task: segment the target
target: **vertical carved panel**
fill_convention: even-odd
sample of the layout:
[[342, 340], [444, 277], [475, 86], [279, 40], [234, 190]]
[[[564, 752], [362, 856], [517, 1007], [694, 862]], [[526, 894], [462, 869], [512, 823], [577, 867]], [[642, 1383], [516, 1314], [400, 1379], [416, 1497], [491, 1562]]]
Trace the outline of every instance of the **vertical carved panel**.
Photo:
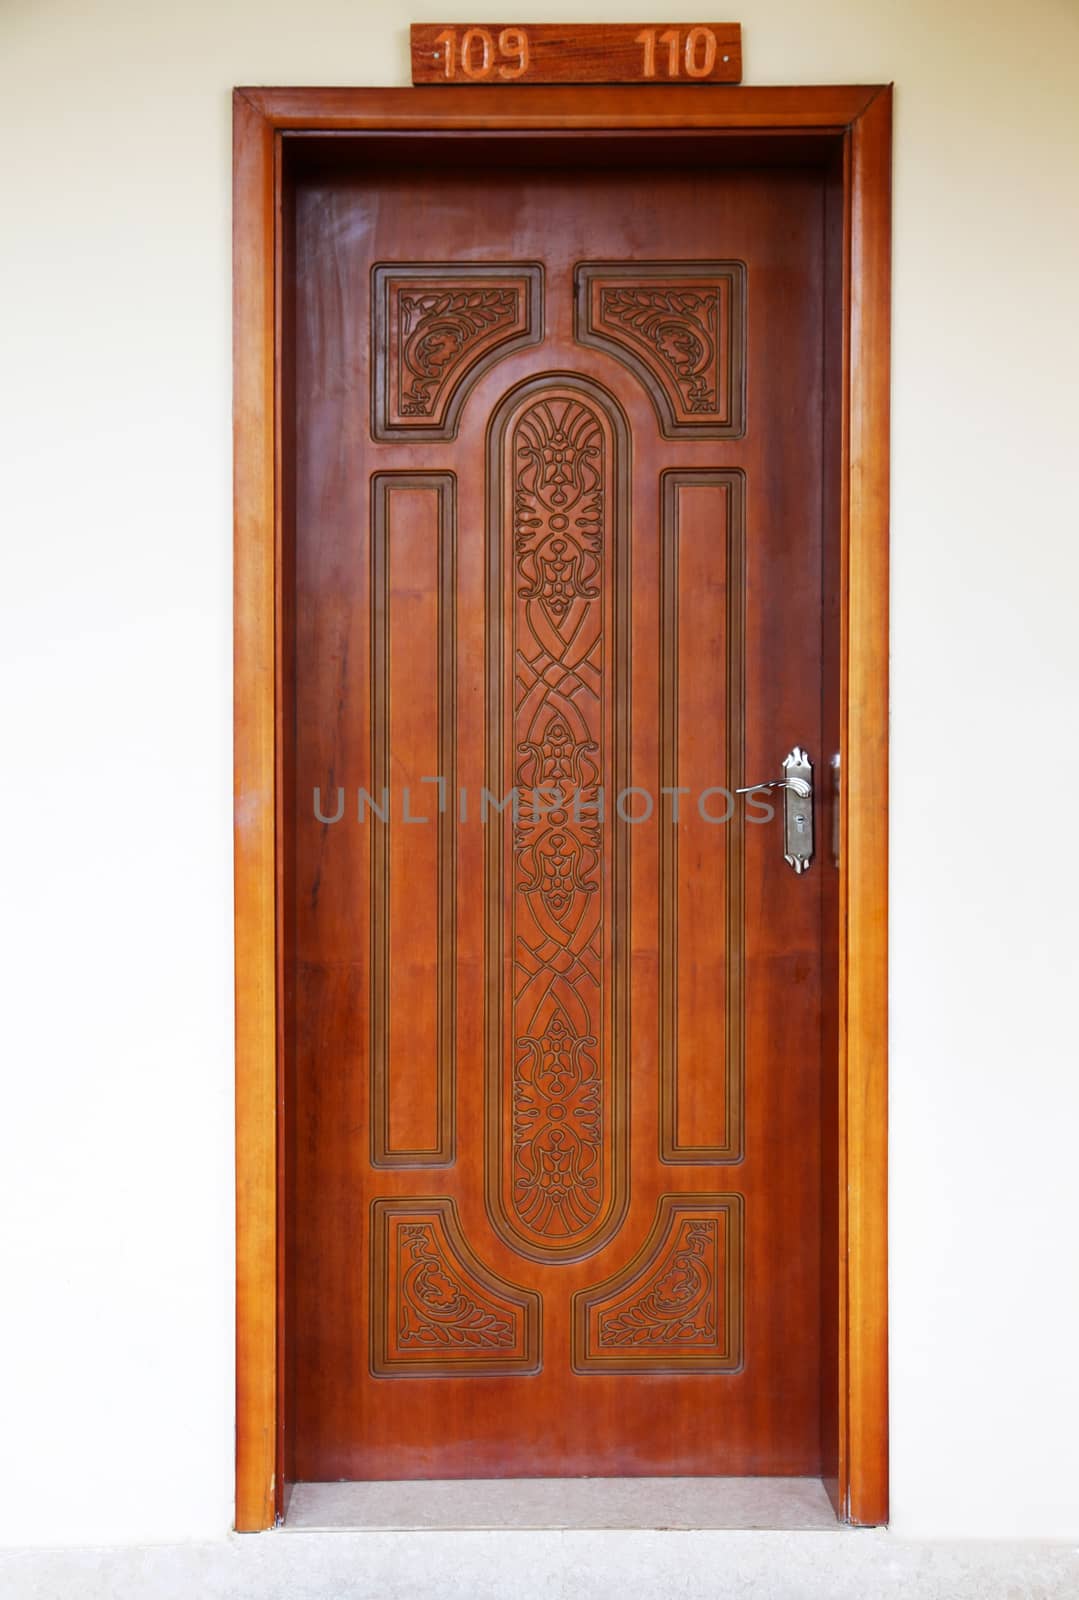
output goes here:
[[377, 1167], [446, 1165], [454, 1160], [456, 914], [453, 797], [455, 789], [455, 482], [451, 473], [376, 474], [372, 480], [372, 559], [371, 659], [372, 799], [383, 815], [371, 809], [364, 825], [371, 829], [371, 1003], [370, 1022], [371, 1162]]
[[458, 415], [471, 387], [490, 366], [516, 349], [539, 342], [542, 336], [542, 267], [530, 264], [401, 264], [374, 266], [372, 278], [372, 434], [378, 440], [413, 437], [447, 439], [456, 438]]
[[740, 1194], [662, 1195], [651, 1231], [642, 1248], [620, 1273], [573, 1297], [573, 1367], [580, 1372], [667, 1373], [720, 1373], [738, 1371], [743, 1361], [743, 1201]]
[[676, 471], [663, 473], [661, 545], [661, 783], [666, 790], [689, 789], [688, 794], [662, 810], [660, 874], [660, 1156], [665, 1162], [735, 1162], [742, 1158], [744, 1051], [743, 952], [744, 806], [729, 797], [743, 780], [744, 648], [744, 476], [737, 470]]
[[633, 371], [649, 393], [665, 437], [723, 438], [740, 436], [745, 431], [745, 268], [742, 262], [604, 262], [581, 264], [576, 269], [576, 336], [580, 342], [605, 351]]
[[541, 1367], [541, 1311], [539, 1294], [513, 1285], [482, 1264], [467, 1245], [452, 1198], [375, 1199], [371, 1213], [370, 1362], [375, 1377], [447, 1377], [536, 1373]]
[[526, 383], [506, 399], [490, 428], [488, 546], [488, 790], [500, 800], [515, 791], [519, 804], [487, 819], [487, 1193], [493, 1225], [516, 1249], [538, 1260], [578, 1259], [600, 1248], [619, 1227], [627, 1201], [626, 1008], [628, 857], [626, 830], [601, 813], [601, 789], [608, 808], [627, 781], [629, 697], [628, 660], [627, 436], [620, 410], [605, 391], [582, 379], [555, 374]]

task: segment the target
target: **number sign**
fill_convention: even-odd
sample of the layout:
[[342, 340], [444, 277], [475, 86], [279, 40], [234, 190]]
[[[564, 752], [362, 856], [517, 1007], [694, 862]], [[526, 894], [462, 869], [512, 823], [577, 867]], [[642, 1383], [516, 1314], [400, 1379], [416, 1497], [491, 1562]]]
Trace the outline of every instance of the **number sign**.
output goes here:
[[594, 25], [424, 23], [411, 27], [412, 77], [414, 84], [459, 86], [522, 83], [739, 83], [741, 78], [741, 27], [731, 23], [686, 23]]

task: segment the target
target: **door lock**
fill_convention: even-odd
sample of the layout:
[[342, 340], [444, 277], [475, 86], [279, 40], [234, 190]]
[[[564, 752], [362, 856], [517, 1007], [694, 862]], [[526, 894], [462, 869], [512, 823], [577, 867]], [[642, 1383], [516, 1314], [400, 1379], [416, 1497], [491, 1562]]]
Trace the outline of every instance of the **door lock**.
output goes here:
[[807, 753], [797, 744], [782, 761], [785, 777], [739, 788], [735, 792], [741, 794], [778, 787], [784, 790], [784, 858], [798, 875], [808, 869], [814, 852], [813, 831], [813, 768]]

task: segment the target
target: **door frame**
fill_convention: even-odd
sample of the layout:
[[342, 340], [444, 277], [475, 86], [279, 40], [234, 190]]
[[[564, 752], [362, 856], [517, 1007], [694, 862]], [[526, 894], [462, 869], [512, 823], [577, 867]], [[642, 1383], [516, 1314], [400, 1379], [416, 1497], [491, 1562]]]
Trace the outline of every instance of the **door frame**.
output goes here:
[[889, 429], [892, 92], [890, 86], [738, 87], [506, 87], [491, 88], [242, 88], [234, 91], [234, 836], [236, 1183], [236, 1529], [249, 1532], [273, 1526], [283, 1509], [281, 1130], [282, 976], [278, 920], [282, 897], [281, 815], [282, 601], [281, 297], [278, 291], [284, 195], [283, 141], [317, 133], [561, 130], [708, 131], [742, 141], [830, 140], [841, 163], [843, 216], [839, 582], [839, 734], [843, 760], [838, 883], [838, 1150], [835, 1470], [824, 1476], [841, 1521], [880, 1525], [888, 1515], [887, 1261], [887, 833]]

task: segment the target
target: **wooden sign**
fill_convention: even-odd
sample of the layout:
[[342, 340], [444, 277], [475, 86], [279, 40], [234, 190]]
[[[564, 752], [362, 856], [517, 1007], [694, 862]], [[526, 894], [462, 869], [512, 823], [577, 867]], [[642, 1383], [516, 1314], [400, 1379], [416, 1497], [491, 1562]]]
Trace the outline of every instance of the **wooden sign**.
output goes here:
[[606, 84], [739, 83], [742, 69], [740, 23], [580, 24], [450, 24], [424, 23], [411, 26], [412, 84], [601, 83]]

